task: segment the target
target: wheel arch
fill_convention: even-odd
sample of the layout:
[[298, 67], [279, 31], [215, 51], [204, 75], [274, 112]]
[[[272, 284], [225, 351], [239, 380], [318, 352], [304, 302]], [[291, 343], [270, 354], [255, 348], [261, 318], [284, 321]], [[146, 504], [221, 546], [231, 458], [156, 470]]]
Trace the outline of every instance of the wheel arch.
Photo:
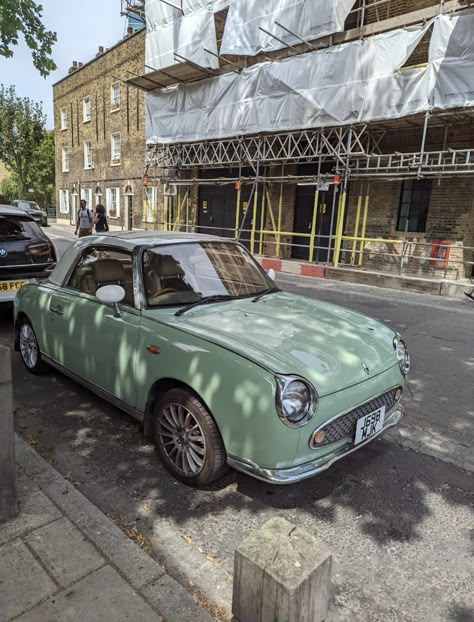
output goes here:
[[24, 318], [30, 322], [28, 315], [24, 312], [20, 310], [16, 316], [14, 326], [14, 350], [18, 352], [20, 348], [19, 341], [19, 330], [21, 322]]
[[178, 388], [184, 389], [196, 397], [205, 407], [213, 419], [222, 438], [222, 435], [217, 422], [211, 410], [206, 402], [200, 394], [188, 384], [175, 378], [166, 377], [155, 381], [149, 390], [146, 403], [143, 423], [144, 427], [144, 436], [148, 438], [152, 436], [152, 431], [154, 411], [155, 404], [159, 398], [167, 392], [173, 389]]

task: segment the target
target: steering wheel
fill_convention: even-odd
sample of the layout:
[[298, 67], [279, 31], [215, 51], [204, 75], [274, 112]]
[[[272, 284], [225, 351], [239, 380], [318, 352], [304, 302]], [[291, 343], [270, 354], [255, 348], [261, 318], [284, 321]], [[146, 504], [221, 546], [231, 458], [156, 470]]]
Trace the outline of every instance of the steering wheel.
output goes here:
[[172, 288], [165, 288], [160, 290], [159, 290], [152, 295], [153, 298], [155, 298], [163, 295], [169, 293], [176, 293], [177, 291], [176, 289]]

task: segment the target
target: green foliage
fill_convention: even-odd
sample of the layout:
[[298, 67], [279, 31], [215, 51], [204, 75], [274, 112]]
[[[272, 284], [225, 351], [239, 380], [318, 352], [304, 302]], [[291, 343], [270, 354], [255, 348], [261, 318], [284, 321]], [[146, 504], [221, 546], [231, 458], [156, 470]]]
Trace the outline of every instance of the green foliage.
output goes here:
[[56, 65], [52, 59], [52, 49], [57, 40], [56, 33], [46, 30], [41, 20], [43, 7], [32, 0], [0, 0], [0, 55], [8, 58], [13, 56], [13, 47], [18, 44], [19, 37], [21, 33], [32, 53], [33, 63], [44, 78], [52, 71], [56, 69]]
[[55, 188], [55, 144], [53, 131], [45, 131], [41, 140], [34, 152], [33, 160], [29, 171], [28, 186], [32, 188], [36, 199], [45, 206], [50, 203], [51, 198], [54, 194]]
[[5, 88], [2, 84], [0, 88], [0, 154], [1, 158], [8, 168], [18, 176], [18, 198], [23, 198], [24, 189], [31, 173], [31, 168], [35, 159], [35, 154], [43, 138], [46, 119], [41, 106], [28, 98], [17, 97], [14, 87]]
[[18, 179], [15, 174], [11, 174], [2, 179], [0, 183], [0, 197], [2, 197], [2, 201], [5, 200], [9, 202], [17, 198], [18, 196]]

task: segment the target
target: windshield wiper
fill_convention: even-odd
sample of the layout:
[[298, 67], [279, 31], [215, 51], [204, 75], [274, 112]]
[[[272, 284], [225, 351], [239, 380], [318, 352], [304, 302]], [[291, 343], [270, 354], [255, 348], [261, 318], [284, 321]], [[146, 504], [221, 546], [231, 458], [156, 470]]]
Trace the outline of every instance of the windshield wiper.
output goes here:
[[271, 287], [259, 293], [256, 297], [252, 299], [253, 304], [254, 303], [258, 302], [261, 298], [267, 295], [272, 293], [276, 293], [281, 291], [278, 287], [274, 286]]
[[182, 308], [175, 313], [175, 316], [179, 316], [197, 306], [207, 303], [219, 302], [222, 301], [232, 299], [233, 297], [229, 295], [209, 295], [211, 296], [206, 296]]

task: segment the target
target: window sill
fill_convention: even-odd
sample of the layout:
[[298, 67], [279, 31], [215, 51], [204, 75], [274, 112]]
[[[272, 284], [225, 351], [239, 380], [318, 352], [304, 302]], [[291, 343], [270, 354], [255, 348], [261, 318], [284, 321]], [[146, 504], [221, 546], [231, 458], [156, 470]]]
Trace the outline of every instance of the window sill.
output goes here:
[[86, 124], [91, 122], [91, 118], [87, 119], [85, 119], [83, 120], [83, 124]]
[[64, 169], [63, 168], [62, 173], [68, 173], [71, 171], [68, 169]]
[[94, 167], [92, 166], [88, 167], [84, 167], [84, 170], [87, 171], [93, 171], [94, 169]]
[[62, 132], [67, 131], [68, 129], [68, 127], [62, 127], [60, 128]]
[[111, 107], [110, 111], [111, 113], [115, 113], [120, 111], [120, 105], [116, 106], [118, 107]]
[[119, 166], [121, 165], [121, 161], [112, 161], [111, 164], [111, 166], [115, 166], [113, 167]]

